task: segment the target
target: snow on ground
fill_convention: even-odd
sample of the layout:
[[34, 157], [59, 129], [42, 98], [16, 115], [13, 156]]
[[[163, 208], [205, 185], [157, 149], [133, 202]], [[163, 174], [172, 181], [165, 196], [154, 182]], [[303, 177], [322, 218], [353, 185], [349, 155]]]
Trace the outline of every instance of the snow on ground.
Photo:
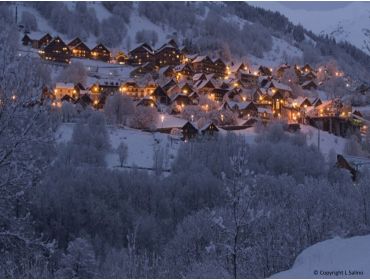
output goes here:
[[[346, 139], [324, 131], [320, 130], [320, 150], [323, 155], [327, 157], [331, 149], [332, 149], [338, 154], [343, 154], [344, 149], [346, 141]], [[301, 125], [301, 132], [307, 135], [307, 137], [306, 137], [308, 145], [313, 145], [317, 147], [318, 145], [318, 136], [319, 130], [311, 126], [305, 125]]]
[[273, 41], [273, 45], [271, 50], [267, 52], [265, 52], [263, 58], [258, 58], [251, 55], [249, 57], [252, 63], [256, 65], [263, 65], [275, 67], [280, 65], [287, 62], [283, 61], [288, 57], [297, 57], [301, 58], [303, 55], [302, 51], [285, 41], [276, 37], [272, 36]]
[[111, 13], [101, 4], [103, 3], [92, 1], [94, 2], [87, 2], [87, 4], [88, 8], [92, 8], [95, 10], [98, 21], [101, 22], [105, 19], [109, 18], [111, 15]]
[[[127, 128], [119, 128], [109, 126], [108, 129], [111, 147], [111, 151], [107, 154], [107, 166], [113, 168], [119, 166], [119, 159], [115, 150], [122, 141], [128, 146], [128, 158], [126, 163], [126, 167], [152, 168], [155, 150], [160, 149], [164, 150], [165, 160], [164, 169], [170, 169], [171, 164], [177, 153], [182, 141], [172, 138], [169, 134], [147, 132], [135, 129]], [[331, 149], [340, 154], [344, 151], [345, 139], [320, 130], [320, 150], [326, 157]], [[57, 143], [66, 143], [71, 139], [73, 131], [74, 123], [63, 123], [58, 129], [56, 133], [56, 139]], [[245, 137], [246, 143], [253, 144], [257, 135], [254, 127], [233, 131], [232, 132], [220, 129], [220, 134], [224, 135], [228, 133], [233, 133]], [[307, 134], [307, 143], [317, 146], [317, 129], [310, 126], [301, 125], [301, 132]], [[170, 122], [176, 121], [172, 117]]]
[[[257, 132], [256, 132], [254, 127], [249, 127], [244, 129], [232, 131], [232, 133], [236, 133], [235, 134], [240, 136], [244, 136], [247, 144], [253, 144], [255, 141], [256, 135], [257, 137]], [[224, 130], [221, 132], [228, 133], [230, 132]]]
[[[125, 165], [130, 167], [149, 168], [153, 167], [154, 150], [159, 148], [163, 149], [166, 154], [167, 163], [165, 164], [164, 169], [169, 169], [171, 163], [171, 159], [174, 159], [180, 144], [178, 140], [171, 140], [170, 136], [166, 134], [146, 132], [139, 130], [127, 128], [115, 128], [109, 127], [108, 129], [111, 147], [111, 151], [107, 154], [107, 166], [112, 168], [119, 166], [119, 159], [117, 154], [115, 151], [121, 142], [124, 142], [128, 147], [128, 157]], [[57, 143], [66, 143], [71, 139], [74, 125], [73, 123], [63, 123], [58, 129], [56, 133], [56, 139]]]
[[278, 1], [274, 2], [268, 1], [248, 1], [248, 4], [273, 11], [277, 11], [286, 16], [295, 24], [301, 24], [306, 28], [318, 34], [328, 34], [335, 37], [337, 41], [347, 41], [361, 49], [369, 54], [370, 52], [370, 34], [369, 30], [370, 18], [370, 5], [366, 2], [348, 2], [348, 4], [342, 7], [327, 9], [305, 9], [303, 4], [301, 9], [291, 8]]
[[[172, 34], [176, 31], [175, 30], [167, 27], [163, 28], [155, 24], [145, 17], [139, 16], [138, 9], [134, 9], [130, 17], [130, 21], [127, 27], [127, 34], [123, 40], [124, 44], [122, 45], [122, 49], [128, 51], [128, 49], [133, 49], [137, 45], [135, 42], [135, 37], [137, 32], [143, 30], [152, 30], [157, 32], [158, 36], [158, 40], [155, 46], [151, 46], [157, 48], [159, 47], [168, 41], [167, 35]], [[129, 47], [127, 42], [129, 37], [131, 43]]]
[[43, 17], [41, 15], [37, 10], [30, 6], [29, 5], [18, 2], [17, 1], [18, 13], [18, 20], [21, 20], [22, 15], [23, 11], [27, 11], [35, 16], [37, 22], [38, 32], [34, 32], [42, 36], [46, 34], [46, 33], [50, 33], [53, 37], [53, 34], [56, 35], [58, 34], [49, 24], [47, 20]]
[[292, 268], [286, 271], [273, 275], [271, 278], [348, 278], [370, 278], [370, 235], [366, 235], [344, 239], [338, 237], [318, 243], [304, 250], [297, 258]]

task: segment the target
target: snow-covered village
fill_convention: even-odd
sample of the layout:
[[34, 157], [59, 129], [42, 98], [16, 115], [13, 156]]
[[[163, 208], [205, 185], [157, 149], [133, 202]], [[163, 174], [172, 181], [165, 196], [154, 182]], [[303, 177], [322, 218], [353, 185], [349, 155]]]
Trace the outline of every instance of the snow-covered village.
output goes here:
[[[0, 2], [0, 278], [370, 278], [370, 272], [370, 49], [370, 37], [358, 15], [370, 17], [370, 4], [360, 2], [153, 2], [66, 1], [62, 2]], [[313, 23], [316, 15], [327, 19], [323, 28]]]

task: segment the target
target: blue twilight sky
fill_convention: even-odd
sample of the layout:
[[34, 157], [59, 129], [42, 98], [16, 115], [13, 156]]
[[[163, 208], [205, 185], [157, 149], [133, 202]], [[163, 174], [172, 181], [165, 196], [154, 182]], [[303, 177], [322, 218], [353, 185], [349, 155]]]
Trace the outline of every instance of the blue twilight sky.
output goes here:
[[317, 10], [330, 10], [344, 7], [350, 4], [352, 2], [348, 1], [279, 1], [281, 4], [292, 9], [301, 9], [314, 11]]

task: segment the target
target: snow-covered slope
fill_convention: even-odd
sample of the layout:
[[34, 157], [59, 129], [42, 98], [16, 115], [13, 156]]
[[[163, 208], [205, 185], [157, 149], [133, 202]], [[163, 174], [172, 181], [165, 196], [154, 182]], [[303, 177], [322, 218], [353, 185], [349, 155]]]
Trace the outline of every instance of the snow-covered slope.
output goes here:
[[370, 4], [365, 2], [351, 2], [346, 6], [334, 9], [326, 10], [317, 10], [295, 9], [290, 8], [278, 2], [256, 1], [254, 2], [248, 2], [249, 4], [273, 11], [277, 11], [286, 16], [295, 24], [300, 24], [307, 29], [312, 31], [317, 34], [327, 34], [333, 36], [336, 40], [341, 41], [345, 40], [356, 46], [369, 54], [370, 54]]
[[340, 238], [336, 238], [318, 243], [306, 249], [297, 257], [293, 267], [289, 270], [273, 275], [272, 278], [370, 278], [370, 235], [344, 239]]
[[[164, 163], [165, 168], [169, 168], [171, 163], [170, 161], [175, 157], [180, 143], [177, 141], [171, 141], [170, 137], [166, 134], [145, 132], [140, 130], [125, 128], [110, 128], [108, 130], [111, 147], [111, 151], [108, 153], [106, 158], [107, 166], [111, 168], [115, 168], [119, 166], [119, 158], [116, 150], [120, 143], [122, 142], [126, 143], [128, 150], [128, 156], [126, 164], [131, 168], [135, 167], [142, 168], [149, 168], [153, 167], [154, 153], [155, 149], [161, 149], [167, 153], [167, 162]], [[73, 131], [74, 123], [63, 123], [58, 129], [56, 133], [56, 139], [57, 143], [66, 143], [71, 139]]]
[[[157, 48], [166, 43], [171, 36], [176, 33], [177, 39], [181, 43], [183, 38], [180, 32], [178, 32], [172, 27], [165, 24], [156, 24], [149, 20], [147, 17], [139, 15], [137, 3], [134, 3], [132, 12], [130, 16], [130, 20], [127, 24], [127, 32], [120, 45], [112, 50], [121, 50], [128, 51], [136, 46], [135, 38], [138, 31], [147, 30], [151, 30], [156, 32], [158, 36], [158, 39], [154, 47]], [[269, 65], [273, 67], [279, 64], [286, 62], [286, 57], [302, 57], [302, 51], [295, 47], [292, 43], [276, 37], [277, 36], [272, 36], [273, 40], [272, 50], [264, 54], [263, 58], [258, 58], [248, 54], [248, 58], [251, 63], [257, 65], [262, 64]], [[36, 32], [32, 32], [32, 36], [36, 37], [40, 37], [49, 32], [53, 37], [57, 35], [67, 42], [68, 42], [75, 38], [69, 37], [65, 34], [58, 33], [50, 24], [48, 20], [41, 15], [38, 11], [27, 4], [18, 4], [18, 13], [20, 16], [24, 10], [36, 16], [38, 31]], [[88, 1], [87, 6], [94, 9], [98, 20], [100, 23], [105, 19], [106, 19], [113, 15], [98, 1]], [[235, 15], [227, 14], [224, 19], [229, 22], [237, 24], [242, 28], [246, 24], [250, 24], [252, 23]], [[83, 41], [90, 47], [94, 47], [99, 40], [91, 34]], [[69, 10], [74, 10], [76, 2], [66, 2]], [[204, 17], [206, 16], [208, 7], [206, 10]], [[11, 8], [15, 9], [14, 4]]]

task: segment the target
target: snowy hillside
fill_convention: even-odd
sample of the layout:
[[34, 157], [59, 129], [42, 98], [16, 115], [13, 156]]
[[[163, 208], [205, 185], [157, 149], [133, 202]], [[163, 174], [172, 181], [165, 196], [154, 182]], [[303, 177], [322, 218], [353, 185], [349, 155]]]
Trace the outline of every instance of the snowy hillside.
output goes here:
[[249, 2], [249, 4], [273, 11], [277, 11], [286, 16], [295, 24], [301, 24], [307, 29], [312, 31], [317, 34], [327, 34], [334, 37], [337, 41], [343, 41], [345, 40], [356, 46], [370, 55], [370, 7], [369, 3], [363, 2], [352, 2], [345, 7], [329, 10], [314, 10], [292, 9], [278, 2], [268, 2], [260, 1], [258, 2]]
[[[155, 32], [157, 37], [154, 46], [152, 41], [148, 42], [155, 48], [159, 48], [162, 45], [167, 42], [169, 38], [175, 36], [180, 45], [184, 38], [183, 34], [168, 24], [164, 24], [154, 23], [145, 16], [139, 13], [138, 3], [134, 3], [127, 23], [125, 28], [126, 32], [122, 32], [123, 36], [120, 44], [110, 49], [114, 50], [123, 50], [127, 52], [139, 44], [136, 40], [136, 34], [142, 30], [146, 30]], [[249, 53], [245, 54], [250, 62], [255, 65], [264, 64], [274, 66], [286, 62], [286, 57], [302, 58], [302, 51], [288, 41], [271, 35], [272, 41], [271, 50], [263, 53], [263, 57], [257, 57]], [[27, 12], [35, 16], [37, 23], [37, 31], [31, 31], [32, 37], [40, 37], [49, 32], [53, 37], [57, 35], [67, 42], [72, 40], [77, 36], [70, 36], [66, 34], [58, 32], [52, 25], [49, 18], [41, 15], [39, 11], [28, 4], [18, 4], [18, 21], [21, 21], [22, 13]], [[87, 2], [87, 7], [94, 10], [99, 23], [101, 26], [103, 21], [108, 19], [114, 15], [109, 11], [99, 2]], [[227, 22], [237, 25], [242, 29], [244, 25], [249, 25], [253, 23], [234, 15], [227, 14], [223, 19]], [[91, 33], [83, 40], [91, 48], [101, 41]], [[76, 2], [67, 2], [66, 6], [71, 12], [76, 10]], [[204, 16], [196, 15], [199, 20], [205, 20], [208, 9], [206, 7]], [[15, 5], [12, 5], [13, 9], [15, 13]]]
[[272, 278], [370, 278], [370, 235], [365, 236], [360, 236], [346, 239], [338, 238], [340, 237], [318, 243], [306, 249], [297, 257], [293, 267], [289, 270], [273, 275]]

